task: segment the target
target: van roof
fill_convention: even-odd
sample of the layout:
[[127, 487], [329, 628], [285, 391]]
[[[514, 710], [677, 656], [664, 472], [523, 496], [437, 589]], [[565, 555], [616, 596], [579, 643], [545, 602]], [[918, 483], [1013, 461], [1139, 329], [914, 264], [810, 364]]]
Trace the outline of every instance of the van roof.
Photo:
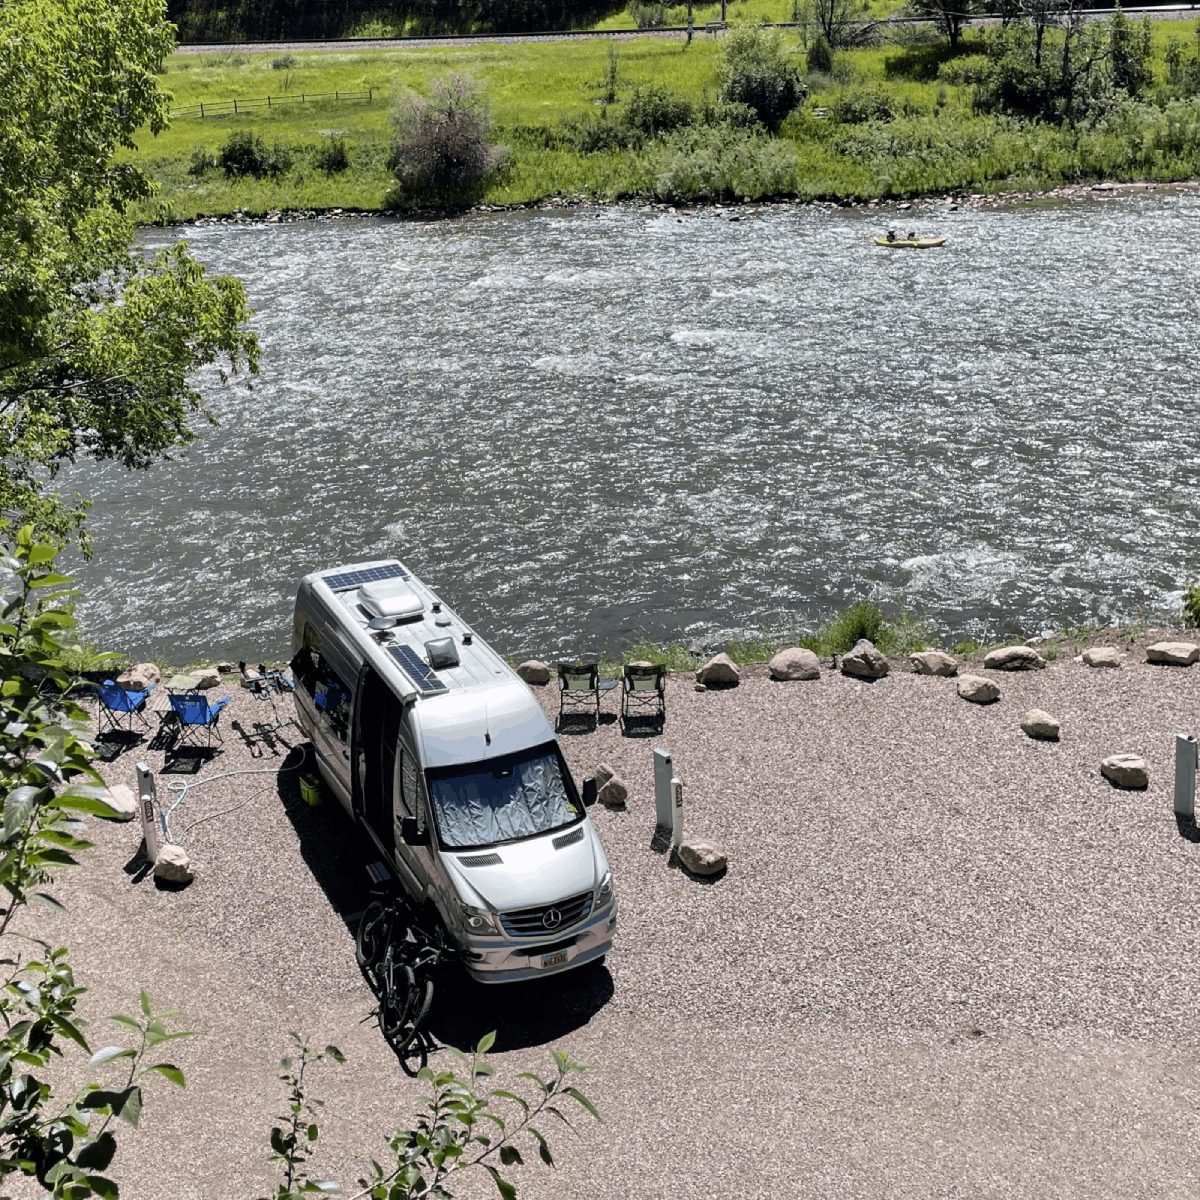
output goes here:
[[508, 664], [427, 586], [396, 559], [347, 564], [307, 575], [301, 584], [320, 594], [326, 606], [343, 616], [342, 628], [405, 698], [415, 697], [427, 767], [453, 765], [518, 751], [553, 739], [554, 734], [540, 704]]

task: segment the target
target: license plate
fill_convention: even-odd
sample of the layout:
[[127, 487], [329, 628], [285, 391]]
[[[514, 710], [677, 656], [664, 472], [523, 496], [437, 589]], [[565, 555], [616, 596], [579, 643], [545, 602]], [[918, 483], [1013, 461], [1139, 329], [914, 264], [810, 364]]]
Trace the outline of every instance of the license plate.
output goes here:
[[565, 949], [541, 955], [542, 957], [541, 964], [543, 968], [552, 967], [564, 964], [568, 961], [568, 954]]

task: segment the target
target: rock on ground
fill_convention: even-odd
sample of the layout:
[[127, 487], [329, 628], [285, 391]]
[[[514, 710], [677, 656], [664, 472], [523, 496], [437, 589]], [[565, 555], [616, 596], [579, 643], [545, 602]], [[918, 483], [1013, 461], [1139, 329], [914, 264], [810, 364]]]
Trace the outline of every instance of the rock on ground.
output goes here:
[[117, 677], [116, 682], [128, 690], [145, 691], [159, 683], [162, 677], [158, 667], [151, 663], [138, 663]]
[[727, 855], [724, 849], [710, 840], [697, 838], [683, 840], [678, 849], [679, 860], [687, 870], [697, 875], [713, 875], [727, 869]]
[[1101, 762], [1101, 773], [1112, 782], [1122, 788], [1140, 789], [1148, 787], [1149, 780], [1147, 764], [1144, 759], [1137, 755], [1129, 753], [1123, 753], [1110, 756]]
[[1094, 668], [1121, 668], [1121, 656], [1119, 651], [1111, 647], [1090, 647], [1084, 651], [1081, 657], [1084, 664]]
[[942, 651], [936, 650], [928, 650], [912, 654], [911, 659], [914, 670], [917, 674], [935, 676], [952, 677], [957, 674], [959, 663], [953, 656]]
[[538, 660], [528, 660], [516, 666], [516, 674], [528, 684], [535, 685], [544, 685], [550, 682], [552, 675], [548, 665]]
[[1160, 642], [1148, 647], [1146, 651], [1148, 662], [1169, 665], [1188, 666], [1200, 659], [1200, 647], [1194, 644], [1178, 642]]
[[627, 786], [619, 776], [613, 775], [599, 788], [597, 797], [600, 803], [609, 808], [625, 808], [628, 796]]
[[196, 677], [196, 689], [201, 690], [207, 690], [221, 685], [223, 681], [219, 669], [215, 667], [197, 668], [192, 674]]
[[992, 681], [978, 676], [968, 674], [958, 677], [957, 688], [958, 695], [964, 699], [974, 703], [983, 704], [994, 702], [1000, 697], [1000, 687]]
[[819, 659], [812, 650], [795, 647], [781, 650], [772, 657], [768, 666], [769, 673], [772, 679], [781, 681], [810, 680], [818, 679], [820, 675]]
[[991, 651], [985, 656], [983, 666], [988, 669], [1012, 671], [1046, 668], [1048, 662], [1033, 648], [1025, 645], [1012, 645]]
[[191, 861], [184, 848], [171, 844], [167, 844], [161, 848], [156, 860], [153, 872], [156, 877], [166, 882], [184, 884], [190, 882], [194, 877], [191, 867]]
[[1058, 740], [1060, 736], [1060, 723], [1053, 717], [1043, 710], [1035, 708], [1027, 711], [1021, 721], [1022, 730], [1030, 737], [1048, 740]]
[[842, 657], [841, 670], [843, 674], [866, 679], [876, 679], [884, 677], [888, 674], [889, 667], [886, 659], [868, 639], [860, 639], [851, 650]]
[[603, 762], [598, 765], [593, 773], [598, 789], [601, 788], [611, 780], [617, 774], [607, 762]]
[[707, 686], [718, 685], [737, 685], [740, 681], [740, 670], [727, 654], [722, 653], [715, 656], [697, 670], [695, 675], [696, 681]]
[[138, 814], [138, 801], [130, 787], [124, 784], [114, 784], [107, 787], [108, 794], [104, 802], [108, 804], [113, 811], [109, 814], [99, 814], [106, 819], [117, 821], [130, 821]]

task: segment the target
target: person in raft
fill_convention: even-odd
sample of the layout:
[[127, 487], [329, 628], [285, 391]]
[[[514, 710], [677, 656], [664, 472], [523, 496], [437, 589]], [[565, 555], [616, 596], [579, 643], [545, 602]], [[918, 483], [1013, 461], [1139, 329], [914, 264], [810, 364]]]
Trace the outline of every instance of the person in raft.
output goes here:
[[896, 240], [895, 231], [893, 230], [888, 230], [886, 234], [886, 241], [890, 242], [894, 242]]

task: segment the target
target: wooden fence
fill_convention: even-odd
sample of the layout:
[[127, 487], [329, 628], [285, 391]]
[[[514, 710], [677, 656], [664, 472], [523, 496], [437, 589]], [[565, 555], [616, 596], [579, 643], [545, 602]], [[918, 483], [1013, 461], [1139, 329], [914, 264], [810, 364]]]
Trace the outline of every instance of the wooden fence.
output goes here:
[[352, 102], [369, 104], [373, 97], [373, 88], [361, 91], [338, 91], [327, 93], [304, 93], [292, 95], [199, 103], [170, 110], [170, 118], [198, 117], [202, 119], [219, 116], [238, 115], [262, 108], [270, 109], [290, 104], [320, 102]]

